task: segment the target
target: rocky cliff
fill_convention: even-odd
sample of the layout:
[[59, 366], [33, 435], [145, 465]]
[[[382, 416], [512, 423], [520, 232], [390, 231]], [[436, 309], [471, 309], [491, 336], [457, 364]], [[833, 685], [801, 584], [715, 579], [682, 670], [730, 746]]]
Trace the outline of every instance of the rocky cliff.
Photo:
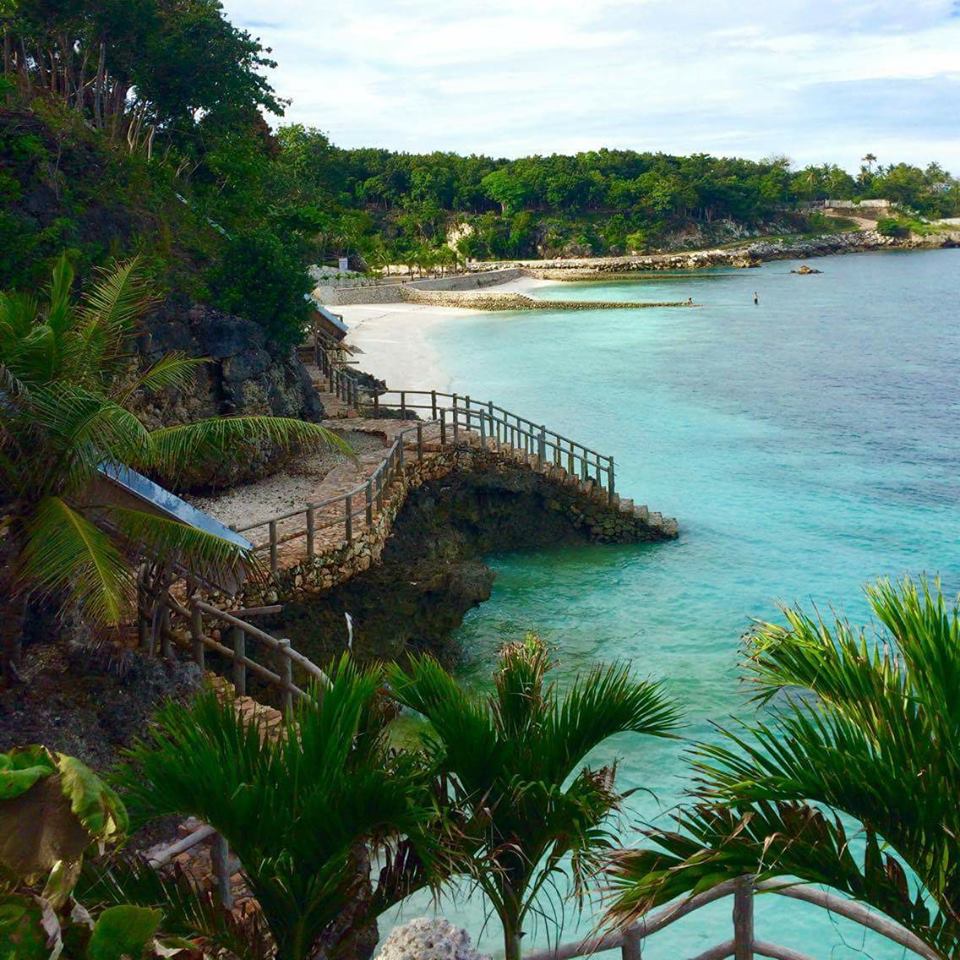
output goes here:
[[[147, 364], [172, 351], [209, 358], [209, 362], [197, 377], [192, 391], [169, 390], [144, 397], [139, 414], [150, 428], [221, 415], [274, 415], [318, 421], [325, 412], [306, 371], [292, 350], [282, 350], [267, 341], [259, 324], [172, 296], [146, 318], [138, 345], [142, 357]], [[197, 464], [196, 470], [180, 484], [187, 490], [224, 486], [269, 474], [285, 461], [271, 443], [265, 442], [249, 445], [229, 462]]]

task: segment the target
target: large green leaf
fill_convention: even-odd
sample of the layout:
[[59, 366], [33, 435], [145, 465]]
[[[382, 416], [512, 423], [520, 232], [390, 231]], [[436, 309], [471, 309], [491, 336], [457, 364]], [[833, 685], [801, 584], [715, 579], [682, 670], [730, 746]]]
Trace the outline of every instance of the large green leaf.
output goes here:
[[162, 915], [160, 910], [128, 905], [108, 907], [100, 916], [95, 924], [87, 950], [88, 960], [138, 960], [153, 939], [161, 923]]
[[59, 753], [58, 764], [61, 776], [61, 786], [65, 797], [70, 801], [71, 809], [91, 836], [98, 841], [110, 842], [124, 836], [129, 826], [126, 810], [116, 793], [89, 768], [74, 758]]
[[0, 869], [29, 884], [53, 873], [54, 884], [50, 895], [57, 900], [63, 899], [76, 875], [74, 867], [92, 841], [116, 842], [128, 828], [126, 811], [116, 794], [86, 766], [73, 758], [60, 754], [54, 755], [41, 746], [11, 752], [16, 762], [36, 761], [28, 771], [44, 770], [29, 787], [0, 800]]
[[51, 951], [48, 945], [48, 935], [43, 927], [43, 909], [36, 899], [31, 896], [14, 894], [0, 897], [0, 960], [48, 960]]
[[48, 776], [56, 772], [57, 768], [55, 757], [42, 745], [32, 745], [13, 749], [10, 753], [0, 754], [0, 801], [15, 798], [33, 786], [40, 778]]

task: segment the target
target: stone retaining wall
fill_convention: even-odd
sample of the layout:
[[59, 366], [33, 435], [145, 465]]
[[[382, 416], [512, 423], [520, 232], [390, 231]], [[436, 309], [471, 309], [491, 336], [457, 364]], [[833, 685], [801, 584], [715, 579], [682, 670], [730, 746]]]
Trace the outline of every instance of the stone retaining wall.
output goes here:
[[459, 471], [487, 487], [497, 486], [502, 489], [537, 493], [545, 510], [560, 514], [587, 539], [599, 542], [620, 543], [670, 539], [677, 536], [677, 522], [649, 513], [645, 508], [623, 509], [618, 498], [609, 504], [606, 492], [589, 484], [586, 488], [574, 477], [561, 468], [552, 466], [541, 472], [524, 463], [487, 449], [464, 446], [429, 454], [423, 460], [406, 460], [402, 476], [393, 482], [387, 492], [382, 510], [375, 516], [372, 524], [359, 530], [352, 541], [321, 555], [306, 558], [270, 576], [269, 581], [261, 585], [249, 586], [243, 595], [232, 600], [232, 605], [247, 606], [280, 602], [322, 593], [379, 563], [396, 518], [410, 491]]
[[468, 291], [506, 283], [525, 275], [525, 271], [515, 266], [447, 277], [412, 280], [390, 284], [372, 284], [364, 286], [354, 286], [320, 285], [315, 293], [320, 302], [333, 306], [364, 304], [396, 303], [414, 299], [410, 294], [410, 290], [433, 291]]

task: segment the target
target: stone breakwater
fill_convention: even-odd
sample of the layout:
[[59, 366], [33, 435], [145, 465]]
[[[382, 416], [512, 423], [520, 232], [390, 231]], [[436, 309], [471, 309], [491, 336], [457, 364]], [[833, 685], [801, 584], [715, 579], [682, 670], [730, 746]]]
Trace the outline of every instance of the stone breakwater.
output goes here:
[[943, 232], [923, 237], [898, 238], [885, 236], [875, 231], [865, 230], [790, 241], [757, 241], [729, 248], [618, 257], [515, 261], [501, 264], [484, 264], [488, 268], [521, 268], [530, 276], [551, 280], [571, 280], [608, 279], [618, 276], [627, 276], [640, 272], [694, 270], [715, 267], [747, 268], [760, 266], [762, 262], [786, 259], [803, 259], [838, 254], [890, 249], [924, 249], [960, 246], [960, 231]]
[[614, 301], [569, 301], [538, 299], [517, 292], [489, 293], [478, 293], [443, 291], [427, 291], [407, 288], [405, 298], [408, 302], [447, 307], [458, 307], [475, 310], [492, 311], [537, 310], [563, 311], [592, 310], [637, 309], [660, 307], [690, 307], [695, 305], [684, 301], [655, 302], [639, 301], [622, 302]]

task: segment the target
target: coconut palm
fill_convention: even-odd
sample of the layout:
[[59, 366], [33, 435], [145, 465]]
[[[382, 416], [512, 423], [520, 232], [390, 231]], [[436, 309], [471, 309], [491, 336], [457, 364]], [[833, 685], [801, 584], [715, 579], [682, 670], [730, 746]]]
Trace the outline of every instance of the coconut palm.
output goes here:
[[146, 369], [139, 368], [131, 343], [151, 298], [134, 260], [102, 274], [79, 303], [71, 297], [74, 273], [64, 256], [57, 264], [44, 299], [28, 293], [0, 293], [0, 599], [6, 663], [15, 664], [25, 597], [52, 595], [72, 605], [93, 625], [116, 625], [126, 616], [134, 585], [132, 553], [144, 552], [157, 561], [175, 561], [195, 572], [235, 568], [251, 561], [243, 549], [207, 532], [129, 507], [98, 502], [94, 483], [101, 467], [124, 465], [174, 481], [193, 465], [229, 455], [236, 445], [267, 438], [280, 446], [337, 442], [321, 426], [293, 419], [255, 416], [210, 419], [148, 431], [131, 409], [141, 391], [187, 388], [204, 360], [174, 353], [163, 357]]
[[[390, 750], [385, 727], [392, 714], [381, 693], [382, 675], [380, 668], [359, 669], [345, 656], [330, 670], [331, 686], [312, 692], [280, 726], [267, 731], [239, 714], [234, 703], [213, 691], [203, 692], [187, 710], [174, 703], [160, 711], [145, 740], [132, 747], [117, 782], [134, 824], [171, 814], [199, 817], [223, 835], [240, 861], [243, 877], [260, 907], [275, 944], [277, 960], [304, 960], [320, 951], [333, 952], [338, 941], [414, 890], [444, 877], [444, 833], [427, 768], [417, 755]], [[141, 902], [142, 883], [125, 884], [123, 874], [114, 887], [117, 901]], [[382, 857], [377, 885], [370, 891], [364, 849]], [[170, 900], [169, 894], [155, 885], [157, 901]]]
[[653, 830], [648, 833], [661, 849], [630, 851], [619, 856], [612, 871], [620, 893], [612, 911], [617, 920], [626, 920], [679, 895], [749, 872], [763, 878], [789, 876], [830, 886], [887, 914], [929, 945], [934, 955], [954, 958], [960, 948], [960, 692], [960, 606], [946, 603], [938, 586], [906, 580], [896, 585], [882, 580], [865, 591], [884, 632], [877, 638], [839, 618], [831, 625], [798, 609], [784, 609], [787, 626], [763, 624], [749, 640], [745, 664], [763, 703], [773, 702], [772, 717], [726, 730], [720, 743], [699, 745], [695, 754], [697, 803], [679, 814], [677, 831]]
[[493, 693], [480, 697], [465, 690], [430, 656], [413, 658], [408, 668], [388, 667], [388, 676], [395, 698], [430, 721], [425, 748], [440, 772], [449, 778], [457, 807], [468, 816], [476, 878], [502, 923], [506, 960], [519, 960], [524, 921], [544, 888], [558, 879], [568, 858], [576, 895], [580, 897], [598, 859], [614, 841], [609, 829], [610, 817], [619, 808], [623, 795], [615, 788], [615, 764], [593, 769], [582, 765], [589, 752], [617, 733], [632, 732], [664, 737], [677, 723], [677, 712], [656, 683], [632, 680], [626, 665], [599, 666], [582, 675], [564, 695], [545, 678], [552, 664], [543, 641], [532, 635], [502, 648]]

